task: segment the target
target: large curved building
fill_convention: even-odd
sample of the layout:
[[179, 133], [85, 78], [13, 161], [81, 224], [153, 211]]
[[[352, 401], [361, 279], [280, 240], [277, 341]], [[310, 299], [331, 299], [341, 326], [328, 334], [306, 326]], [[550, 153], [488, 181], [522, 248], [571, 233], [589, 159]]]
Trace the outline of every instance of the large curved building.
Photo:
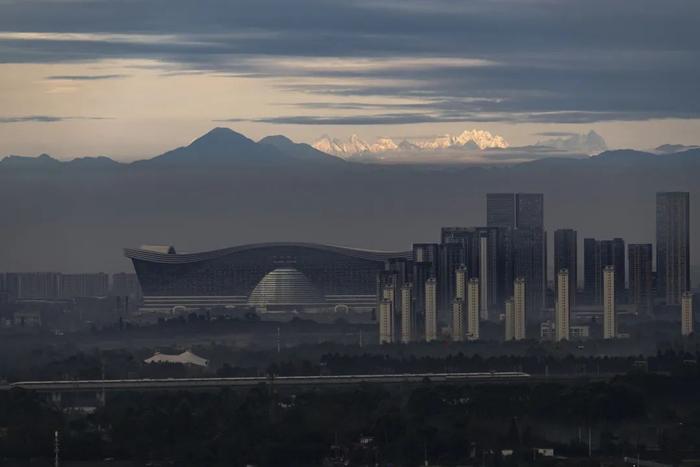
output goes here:
[[145, 246], [138, 249], [124, 249], [125, 256], [131, 259], [143, 292], [143, 310], [171, 310], [177, 306], [192, 308], [219, 306], [251, 305], [259, 308], [320, 309], [342, 304], [356, 309], [373, 307], [376, 303], [377, 273], [385, 269], [385, 261], [394, 258], [410, 259], [412, 252], [393, 252], [373, 251], [309, 243], [264, 243], [245, 245], [207, 252], [178, 254], [172, 246]]

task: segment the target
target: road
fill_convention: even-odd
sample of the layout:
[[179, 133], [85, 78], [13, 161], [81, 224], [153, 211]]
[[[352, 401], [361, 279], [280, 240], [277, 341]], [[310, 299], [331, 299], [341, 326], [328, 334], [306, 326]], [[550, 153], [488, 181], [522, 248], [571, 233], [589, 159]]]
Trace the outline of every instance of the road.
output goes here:
[[199, 389], [213, 389], [229, 387], [236, 388], [248, 388], [263, 384], [272, 384], [279, 387], [330, 386], [345, 386], [363, 384], [416, 384], [428, 381], [439, 383], [506, 383], [531, 380], [530, 374], [519, 372], [485, 372], [481, 373], [429, 373], [407, 374], [349, 375], [319, 376], [240, 377], [222, 378], [183, 378], [149, 379], [93, 380], [29, 381], [15, 382], [5, 386], [5, 389], [19, 388], [32, 391], [57, 393], [66, 392], [100, 391], [182, 390]]
[[14, 382], [1, 387], [6, 390], [16, 388], [47, 393], [68, 393], [98, 391], [108, 392], [113, 391], [180, 390], [207, 390], [223, 388], [251, 388], [261, 384], [287, 387], [349, 386], [363, 384], [407, 385], [424, 383], [428, 381], [441, 384], [452, 383], [496, 384], [522, 383], [533, 384], [549, 382], [569, 383], [583, 381], [606, 381], [615, 375], [578, 375], [536, 376], [521, 372], [480, 372], [478, 373], [432, 373], [312, 376], [242, 377], [218, 378], [178, 378], [154, 379], [87, 380], [33, 381]]

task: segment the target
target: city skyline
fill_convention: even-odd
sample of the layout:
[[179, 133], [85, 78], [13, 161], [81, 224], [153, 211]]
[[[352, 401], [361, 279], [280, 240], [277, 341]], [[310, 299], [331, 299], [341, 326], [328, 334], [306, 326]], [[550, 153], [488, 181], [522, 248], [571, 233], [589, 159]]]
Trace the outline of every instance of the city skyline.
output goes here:
[[[683, 218], [677, 234], [681, 258], [678, 266], [681, 276], [678, 281], [683, 289], [689, 285], [690, 251], [689, 215], [690, 204], [687, 192], [657, 193], [656, 239], [648, 244], [629, 244], [626, 248], [624, 239], [617, 237], [610, 240], [598, 240], [594, 238], [585, 238], [582, 245], [577, 242], [578, 230], [569, 228], [558, 227], [552, 231], [554, 242], [547, 248], [554, 254], [544, 253], [546, 257], [552, 257], [547, 262], [547, 268], [555, 272], [561, 269], [572, 270], [572, 283], [584, 290], [602, 287], [602, 283], [588, 285], [586, 264], [591, 265], [598, 264], [602, 267], [609, 265], [617, 266], [618, 271], [623, 270], [622, 274], [616, 274], [616, 283], [619, 290], [622, 285], [632, 284], [632, 271], [628, 282], [626, 274], [628, 267], [621, 267], [641, 248], [648, 246], [655, 252], [657, 260], [653, 264], [658, 265], [659, 252], [657, 246], [660, 237], [663, 243], [668, 235], [660, 227], [672, 221], [665, 217], [663, 210], [668, 208], [658, 200], [675, 196], [682, 205], [672, 214]], [[495, 229], [504, 227], [515, 230], [512, 226], [518, 225], [517, 216], [518, 197], [529, 197], [536, 200], [536, 227], [546, 233], [544, 226], [544, 200], [541, 193], [485, 193], [487, 222], [483, 226], [441, 227], [440, 243], [464, 243], [469, 260], [457, 260], [457, 264], [471, 264], [472, 268], [468, 269], [471, 278], [475, 269], [481, 267], [478, 259], [487, 238], [491, 235], [491, 244], [501, 241], [498, 236], [494, 236]], [[413, 256], [418, 263], [424, 261], [429, 264], [439, 254], [436, 243], [413, 243]], [[14, 270], [10, 272], [57, 272], [77, 277], [91, 272], [69, 272], [57, 270]], [[495, 257], [496, 252], [487, 252], [492, 262], [501, 261]], [[501, 208], [506, 199], [511, 203], [510, 210]], [[342, 245], [329, 245], [329, 248], [353, 248]], [[579, 271], [583, 273], [583, 278], [579, 280], [574, 279]], [[391, 250], [375, 250], [380, 254], [389, 254]], [[163, 245], [156, 248], [169, 248], [175, 250], [173, 245]], [[512, 223], [502, 220], [513, 215]], [[527, 231], [528, 224], [524, 223], [520, 227]], [[497, 269], [496, 263], [490, 271]], [[556, 280], [549, 280], [556, 286]], [[584, 261], [577, 261], [580, 256]], [[645, 258], [640, 260], [650, 262]]]
[[[583, 289], [574, 278], [578, 267], [577, 231], [570, 229], [555, 230], [553, 264], [557, 272], [553, 282], [544, 280], [545, 271], [538, 268], [547, 264], [544, 197], [541, 193], [488, 193], [485, 197], [487, 227], [442, 227], [439, 243], [414, 243], [410, 251], [382, 252], [307, 243], [261, 243], [196, 254], [181, 254], [171, 245], [145, 245], [138, 249], [125, 249], [124, 255], [132, 260], [139, 284], [139, 312], [142, 316], [184, 312], [213, 307], [252, 309], [264, 313], [354, 313], [357, 317], [377, 315], [380, 343], [409, 343], [437, 340], [439, 323], [450, 323], [450, 337], [455, 342], [481, 340], [480, 323], [505, 319], [505, 340], [523, 339], [526, 327], [539, 322], [543, 340], [547, 334], [557, 341], [586, 338], [591, 333], [587, 326], [570, 324], [575, 312], [601, 312], [604, 339], [618, 338], [618, 309], [645, 317], [681, 306], [682, 335], [690, 335], [693, 324], [692, 291], [687, 269], [690, 246], [688, 236], [690, 199], [687, 192], [657, 192], [657, 258], [656, 274], [652, 273], [652, 244], [628, 244], [619, 236], [611, 240], [585, 239], [583, 247]], [[86, 296], [108, 296], [116, 287], [117, 276], [123, 284], [125, 275], [116, 275], [112, 289], [107, 274], [9, 273], [0, 275], [0, 294], [11, 300], [56, 299]], [[197, 264], [187, 272], [181, 266]], [[553, 312], [553, 324], [544, 318]], [[576, 299], [580, 292], [582, 306]]]

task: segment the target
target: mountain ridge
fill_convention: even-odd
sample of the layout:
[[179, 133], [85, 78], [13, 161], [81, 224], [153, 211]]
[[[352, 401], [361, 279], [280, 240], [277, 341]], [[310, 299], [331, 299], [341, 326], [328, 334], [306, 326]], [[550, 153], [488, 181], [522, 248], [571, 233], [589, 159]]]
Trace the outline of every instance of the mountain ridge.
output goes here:
[[311, 144], [311, 146], [321, 151], [343, 158], [349, 158], [366, 154], [380, 154], [409, 149], [414, 150], [430, 151], [461, 148], [474, 150], [495, 149], [505, 149], [510, 146], [501, 136], [492, 134], [484, 130], [473, 129], [464, 131], [458, 135], [445, 134], [432, 138], [427, 138], [410, 141], [405, 139], [397, 143], [392, 138], [384, 137], [377, 138], [372, 144], [354, 134], [345, 140], [332, 137], [326, 134]]
[[[271, 135], [255, 141], [229, 128], [217, 127], [196, 138], [188, 145], [175, 148], [153, 157], [126, 163], [117, 161], [106, 156], [80, 157], [64, 161], [43, 153], [37, 157], [10, 155], [0, 160], [0, 169], [57, 169], [64, 168], [87, 169], [107, 169], [119, 167], [202, 167], [276, 165], [286, 166], [308, 164], [340, 165], [355, 162], [373, 162], [372, 158], [352, 157], [346, 159], [326, 152], [306, 143], [297, 143], [283, 135]], [[589, 157], [583, 156], [575, 160], [590, 161], [597, 164], [602, 162], [629, 163], [645, 161], [672, 161], [676, 159], [700, 155], [700, 149], [696, 146], [672, 145], [666, 144], [652, 151], [642, 151], [630, 149], [606, 150]], [[472, 165], [513, 164], [537, 162], [546, 164], [546, 160], [567, 159], [556, 154], [546, 155], [552, 147], [535, 145], [521, 148], [496, 148], [491, 151], [503, 151], [503, 157], [490, 157]], [[391, 151], [423, 151], [428, 146], [419, 147], [416, 143], [405, 140], [397, 144], [389, 138], [380, 138], [371, 146], [355, 135], [348, 140], [357, 148], [363, 148], [367, 154]], [[458, 137], [441, 137], [431, 142], [430, 147], [448, 148], [455, 141], [463, 147], [476, 150], [480, 147], [471, 137], [473, 133], [464, 132]], [[508, 150], [539, 155], [531, 160], [510, 160]], [[670, 152], [670, 148], [678, 148], [678, 152]], [[422, 163], [429, 165], [429, 160]], [[459, 164], [464, 162], [454, 161]]]
[[595, 130], [591, 130], [586, 134], [569, 134], [565, 136], [538, 141], [535, 145], [547, 147], [570, 152], [582, 152], [589, 155], [596, 154], [608, 150], [607, 144], [603, 138]]

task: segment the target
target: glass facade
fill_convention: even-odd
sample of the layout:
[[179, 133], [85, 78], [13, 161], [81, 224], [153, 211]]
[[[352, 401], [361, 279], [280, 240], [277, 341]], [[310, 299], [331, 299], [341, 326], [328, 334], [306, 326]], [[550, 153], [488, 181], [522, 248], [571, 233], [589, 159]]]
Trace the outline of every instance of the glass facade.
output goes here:
[[[144, 296], [248, 296], [254, 288], [269, 272], [282, 267], [292, 267], [305, 275], [323, 295], [375, 295], [377, 272], [384, 270], [386, 258], [395, 254], [382, 252], [378, 253], [324, 246], [285, 244], [258, 245], [193, 255], [155, 254], [138, 250], [127, 250], [126, 255], [132, 259]], [[399, 252], [395, 256], [410, 258], [412, 252]]]

